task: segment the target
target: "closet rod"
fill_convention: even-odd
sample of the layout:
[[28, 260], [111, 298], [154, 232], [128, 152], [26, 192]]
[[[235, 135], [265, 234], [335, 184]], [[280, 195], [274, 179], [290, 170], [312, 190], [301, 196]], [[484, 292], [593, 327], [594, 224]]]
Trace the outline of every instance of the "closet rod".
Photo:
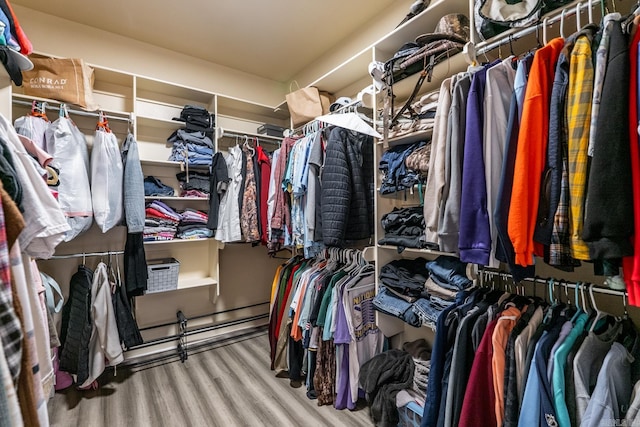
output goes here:
[[[92, 117], [99, 118], [99, 112], [90, 112], [78, 110], [71, 109], [67, 109], [68, 113], [81, 116]], [[131, 116], [127, 117], [108, 115], [106, 114], [102, 116], [110, 120], [132, 121]], [[31, 102], [15, 99], [11, 100], [14, 104], [27, 106], [29, 107], [33, 106]], [[52, 111], [57, 111], [58, 107], [46, 105], [46, 109]], [[42, 101], [47, 103], [50, 101]]]
[[[258, 303], [234, 308], [205, 314], [187, 318], [187, 321], [195, 320], [227, 313], [246, 309], [255, 307], [257, 306], [270, 304], [268, 300], [267, 302]], [[140, 328], [140, 331], [145, 331], [165, 327], [176, 325], [178, 323], [175, 321], [166, 323], [163, 324], [155, 325], [143, 328]]]
[[40, 260], [59, 259], [66, 259], [79, 258], [90, 257], [103, 256], [116, 255], [120, 255], [124, 254], [124, 251], [108, 251], [104, 252], [98, 252], [70, 254], [62, 255], [55, 255], [49, 258], [45, 259]]
[[[282, 138], [276, 137], [262, 137], [253, 135], [239, 134], [231, 132], [224, 131], [222, 137], [240, 138], [244, 138], [246, 137], [250, 139], [257, 139], [260, 143], [260, 141], [272, 144], [280, 145]], [[268, 138], [274, 138], [272, 139], [266, 139]]]
[[[593, 286], [593, 291], [597, 293], [616, 296], [620, 296], [621, 297], [627, 295], [627, 291], [617, 290], [596, 286]], [[571, 282], [562, 280], [562, 281], [554, 278], [555, 282], [554, 286], [565, 288], [565, 283], [567, 288], [575, 290], [578, 287], [576, 283]], [[513, 277], [510, 273], [496, 271], [490, 270], [485, 270], [478, 273], [482, 274], [500, 277], [501, 276]], [[522, 280], [533, 283], [534, 285], [538, 283], [543, 283], [546, 285], [551, 278], [526, 278]], [[520, 286], [517, 283], [516, 286]]]
[[[576, 14], [576, 8], [577, 4], [572, 4], [556, 11], [552, 16], [541, 19], [536, 25], [524, 28], [514, 32], [509, 32], [501, 36], [499, 40], [480, 46], [476, 50], [476, 55], [482, 55], [512, 41], [515, 41], [527, 35], [535, 33], [537, 31], [543, 32], [542, 25], [550, 25], [560, 21], [564, 18], [572, 16]], [[585, 2], [578, 5], [581, 11], [600, 4], [600, 1]]]
[[[187, 331], [185, 336], [190, 336], [223, 328], [262, 319], [270, 317], [268, 313], [257, 315], [245, 318], [238, 319], [220, 323], [219, 324], [201, 327]], [[180, 339], [180, 334], [169, 336], [147, 341], [142, 344], [128, 348], [127, 351], [136, 350], [160, 344], [176, 341]], [[170, 325], [176, 324], [175, 322]]]

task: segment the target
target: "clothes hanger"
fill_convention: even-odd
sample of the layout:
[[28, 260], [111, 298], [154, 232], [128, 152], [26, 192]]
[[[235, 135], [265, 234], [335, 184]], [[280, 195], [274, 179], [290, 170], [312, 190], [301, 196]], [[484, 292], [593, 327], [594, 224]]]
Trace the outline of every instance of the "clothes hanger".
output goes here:
[[582, 3], [580, 2], [579, 1], [576, 5], [576, 10], [575, 14], [576, 20], [576, 31], [578, 32], [582, 29], [581, 22], [581, 9]]
[[594, 295], [593, 290], [594, 284], [592, 283], [590, 284], [589, 285], [589, 291], [591, 303], [595, 311], [596, 315], [595, 319], [593, 321], [590, 329], [589, 332], [593, 332], [595, 330], [596, 326], [600, 320], [604, 319], [609, 316], [609, 314], [600, 310], [597, 306], [596, 304]]
[[560, 30], [560, 36], [564, 39], [566, 39], [564, 31], [565, 15], [566, 9], [563, 9], [561, 13]]
[[548, 43], [547, 32], [547, 30], [549, 17], [545, 17], [543, 20], [542, 24], [543, 36], [543, 40], [545, 46]]

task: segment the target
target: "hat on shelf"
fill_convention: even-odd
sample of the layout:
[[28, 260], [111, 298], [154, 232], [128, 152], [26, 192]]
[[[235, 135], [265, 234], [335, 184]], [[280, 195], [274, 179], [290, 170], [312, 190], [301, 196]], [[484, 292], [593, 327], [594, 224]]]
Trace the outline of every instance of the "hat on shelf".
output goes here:
[[330, 112], [334, 112], [338, 109], [351, 104], [353, 103], [352, 99], [348, 97], [339, 97], [335, 102], [331, 104], [329, 108]]
[[423, 46], [429, 43], [440, 40], [450, 40], [456, 42], [465, 43], [469, 41], [470, 37], [470, 23], [468, 17], [463, 14], [455, 13], [453, 14], [447, 14], [440, 18], [433, 33], [429, 33], [418, 36], [415, 41], [418, 45]]

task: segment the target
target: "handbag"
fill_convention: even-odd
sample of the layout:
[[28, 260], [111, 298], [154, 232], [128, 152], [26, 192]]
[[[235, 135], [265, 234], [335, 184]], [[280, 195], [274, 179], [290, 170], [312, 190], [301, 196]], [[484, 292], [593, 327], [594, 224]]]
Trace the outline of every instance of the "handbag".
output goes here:
[[81, 59], [71, 58], [49, 58], [31, 57], [34, 67], [31, 71], [23, 71], [23, 88], [26, 95], [57, 100], [57, 101], [75, 104], [87, 110], [94, 110], [98, 108], [93, 99], [94, 70]]
[[[298, 127], [320, 116], [329, 112], [330, 105], [335, 101], [335, 97], [327, 92], [320, 91], [317, 87], [310, 86], [291, 91], [286, 95], [286, 99], [292, 122], [293, 128]], [[295, 79], [292, 83], [298, 85]]]

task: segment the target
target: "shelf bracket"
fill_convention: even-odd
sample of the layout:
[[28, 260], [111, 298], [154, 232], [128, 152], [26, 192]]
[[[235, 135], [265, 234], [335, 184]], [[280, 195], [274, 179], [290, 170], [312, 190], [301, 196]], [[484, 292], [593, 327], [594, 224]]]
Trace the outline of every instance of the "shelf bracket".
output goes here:
[[179, 337], [177, 349], [180, 357], [181, 362], [183, 363], [187, 360], [188, 356], [187, 330], [187, 324], [188, 320], [181, 310], [176, 313], [179, 327]]

